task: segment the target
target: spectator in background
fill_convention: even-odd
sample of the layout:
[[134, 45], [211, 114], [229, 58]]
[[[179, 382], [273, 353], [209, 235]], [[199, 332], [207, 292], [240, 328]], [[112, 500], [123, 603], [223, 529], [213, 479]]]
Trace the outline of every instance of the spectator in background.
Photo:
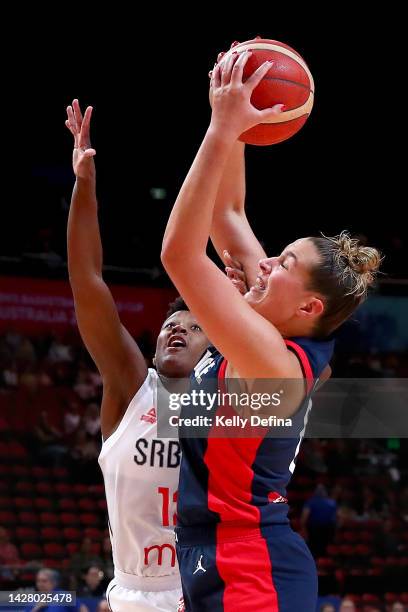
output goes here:
[[356, 608], [354, 603], [351, 599], [347, 598], [346, 598], [342, 600], [342, 601], [339, 608], [339, 612], [356, 612]]
[[8, 532], [4, 527], [0, 526], [0, 576], [3, 578], [13, 580], [15, 576], [17, 567], [21, 565], [21, 561], [19, 557], [19, 553], [17, 547], [10, 542], [10, 538]]
[[327, 546], [333, 540], [336, 524], [336, 520], [337, 504], [335, 500], [330, 498], [324, 485], [320, 484], [316, 488], [314, 495], [304, 505], [301, 517], [301, 523], [307, 537], [308, 544], [315, 558], [325, 555]]
[[97, 611], [98, 612], [111, 612], [109, 605], [106, 599], [102, 599], [102, 600], [98, 602]]
[[79, 367], [74, 386], [74, 390], [82, 400], [86, 401], [91, 400], [95, 398], [97, 394], [97, 390], [93, 381], [93, 377], [91, 375], [89, 371], [84, 364], [80, 364]]
[[69, 362], [73, 361], [72, 347], [64, 342], [61, 338], [56, 337], [51, 344], [48, 353], [47, 358], [50, 363]]
[[111, 541], [109, 536], [105, 536], [103, 540], [102, 549], [102, 558], [103, 564], [102, 568], [107, 579], [110, 580], [114, 577], [114, 568], [112, 554], [112, 548]]
[[393, 520], [389, 518], [381, 524], [381, 531], [376, 530], [375, 541], [374, 539], [375, 548], [379, 554], [386, 556], [392, 556], [404, 551], [404, 546], [398, 533], [395, 529]]
[[19, 366], [24, 367], [31, 366], [35, 364], [37, 359], [34, 347], [31, 341], [27, 336], [22, 336], [24, 337], [20, 337], [20, 342], [16, 349], [15, 353], [15, 357]]
[[94, 439], [90, 438], [84, 430], [79, 430], [76, 435], [75, 444], [72, 450], [72, 456], [77, 462], [81, 463], [86, 463], [93, 460], [97, 458], [99, 451], [99, 449]]
[[19, 377], [17, 365], [14, 359], [10, 364], [3, 369], [3, 379], [5, 386], [10, 387], [18, 387]]
[[406, 612], [406, 607], [400, 602], [394, 602], [392, 606], [391, 607], [390, 612]]
[[101, 434], [101, 428], [99, 412], [99, 406], [95, 403], [90, 403], [87, 407], [85, 413], [83, 421], [83, 425], [86, 432], [89, 436], [93, 438], [97, 437], [99, 441]]
[[90, 566], [102, 567], [103, 563], [99, 556], [94, 554], [92, 551], [92, 539], [86, 536], [83, 540], [79, 551], [73, 554], [70, 560], [70, 569], [75, 579], [73, 589], [77, 587], [80, 577]]
[[[36, 588], [38, 592], [47, 593], [58, 593], [58, 573], [52, 569], [42, 568], [37, 572], [36, 579]], [[87, 607], [77, 601], [76, 606], [68, 605], [58, 605], [54, 603], [47, 605], [41, 602], [28, 606], [24, 610], [24, 612], [38, 612], [40, 609], [43, 612], [88, 612]]]
[[85, 571], [82, 575], [82, 584], [79, 590], [79, 595], [83, 597], [98, 597], [105, 595], [107, 583], [103, 572], [99, 566], [95, 565], [90, 565]]
[[65, 411], [64, 418], [64, 431], [65, 435], [69, 436], [76, 433], [80, 424], [81, 420], [80, 407], [79, 402], [72, 400], [69, 404]]
[[336, 612], [336, 609], [333, 604], [329, 603], [325, 603], [319, 608], [319, 612]]
[[101, 441], [96, 442], [96, 440], [90, 437], [83, 429], [79, 429], [75, 436], [75, 443], [70, 452], [70, 465], [73, 477], [80, 482], [87, 484], [92, 484], [100, 480], [100, 471], [96, 460], [99, 454]]
[[44, 460], [54, 466], [59, 466], [63, 463], [68, 451], [68, 449], [62, 444], [63, 435], [56, 427], [49, 422], [48, 413], [45, 409], [40, 414], [39, 419], [34, 429], [34, 434], [35, 452], [37, 453], [40, 460]]

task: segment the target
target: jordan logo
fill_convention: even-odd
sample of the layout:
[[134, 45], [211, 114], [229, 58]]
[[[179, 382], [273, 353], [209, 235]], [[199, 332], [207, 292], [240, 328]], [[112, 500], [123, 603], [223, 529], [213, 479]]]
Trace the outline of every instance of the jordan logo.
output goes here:
[[200, 570], [204, 572], [208, 571], [204, 568], [202, 566], [201, 562], [203, 555], [201, 555], [197, 564], [197, 566], [194, 572], [193, 571], [193, 575], [197, 573]]
[[152, 407], [148, 412], [148, 413], [141, 416], [141, 420], [144, 421], [148, 422], [152, 424], [156, 423], [157, 419], [156, 415], [156, 411], [154, 407]]

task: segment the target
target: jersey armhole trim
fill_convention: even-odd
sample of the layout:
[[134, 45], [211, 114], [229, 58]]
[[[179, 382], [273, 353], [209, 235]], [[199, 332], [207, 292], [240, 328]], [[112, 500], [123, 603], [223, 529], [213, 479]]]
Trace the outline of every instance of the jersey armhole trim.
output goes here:
[[[134, 415], [135, 409], [135, 405], [140, 397], [147, 393], [152, 383], [157, 380], [157, 372], [149, 367], [148, 373], [143, 383], [131, 400], [116, 430], [103, 442], [100, 454], [99, 455], [98, 461], [104, 458], [107, 453], [122, 435], [130, 423]], [[154, 398], [155, 400], [155, 393]]]
[[313, 388], [313, 381], [314, 377], [312, 368], [308, 357], [306, 353], [302, 347], [298, 344], [290, 340], [285, 339], [285, 343], [289, 350], [291, 350], [297, 357], [299, 361], [303, 374], [303, 375], [306, 380], [306, 388], [307, 394], [311, 392]]

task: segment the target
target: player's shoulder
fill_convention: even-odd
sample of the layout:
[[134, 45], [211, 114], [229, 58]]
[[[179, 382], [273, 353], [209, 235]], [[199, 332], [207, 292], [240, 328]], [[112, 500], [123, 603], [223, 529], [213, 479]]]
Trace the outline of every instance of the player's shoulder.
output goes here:
[[310, 367], [313, 377], [318, 377], [330, 361], [333, 354], [335, 343], [334, 338], [330, 337], [321, 339], [308, 337], [294, 337], [285, 340], [288, 349], [294, 352], [300, 361], [303, 369]]

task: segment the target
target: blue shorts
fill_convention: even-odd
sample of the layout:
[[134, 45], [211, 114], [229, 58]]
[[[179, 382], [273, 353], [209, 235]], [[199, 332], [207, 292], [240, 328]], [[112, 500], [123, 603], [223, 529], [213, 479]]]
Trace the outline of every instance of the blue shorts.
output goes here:
[[252, 529], [224, 529], [220, 523], [215, 529], [208, 528], [176, 527], [177, 545], [177, 553], [181, 576], [185, 608], [186, 612], [316, 612], [318, 589], [316, 566], [313, 558], [304, 540], [287, 525], [277, 525]]

